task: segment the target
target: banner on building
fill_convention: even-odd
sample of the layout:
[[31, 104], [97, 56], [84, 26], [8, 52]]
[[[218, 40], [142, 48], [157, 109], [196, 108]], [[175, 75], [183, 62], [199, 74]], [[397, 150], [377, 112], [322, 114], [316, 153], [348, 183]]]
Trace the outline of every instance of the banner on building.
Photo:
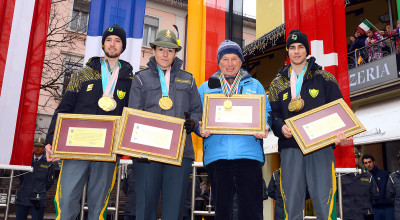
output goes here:
[[48, 26], [51, 4], [51, 0], [1, 0], [0, 3], [0, 146], [1, 150], [0, 157], [0, 168], [19, 169], [30, 168], [32, 160], [32, 155], [39, 95], [43, 64], [44, 59]]
[[[347, 60], [345, 11], [344, 0], [323, 0], [319, 1], [299, 0], [285, 0], [285, 15], [286, 37], [292, 29], [297, 29], [307, 34], [310, 45], [310, 54], [316, 58], [316, 62], [326, 70], [333, 74], [337, 79], [345, 101], [350, 107], [349, 78]], [[354, 154], [353, 145], [339, 146], [335, 149], [336, 165], [337, 168], [355, 168]]]
[[121, 54], [120, 59], [127, 61], [132, 65], [134, 73], [140, 69], [140, 57], [142, 45], [143, 28], [145, 11], [146, 4], [146, 0], [91, 0], [86, 45], [84, 63], [90, 58], [94, 56], [104, 56], [104, 53], [101, 47], [102, 43], [102, 35], [105, 30], [112, 25], [117, 24], [125, 30], [127, 35], [127, 45], [125, 51]]

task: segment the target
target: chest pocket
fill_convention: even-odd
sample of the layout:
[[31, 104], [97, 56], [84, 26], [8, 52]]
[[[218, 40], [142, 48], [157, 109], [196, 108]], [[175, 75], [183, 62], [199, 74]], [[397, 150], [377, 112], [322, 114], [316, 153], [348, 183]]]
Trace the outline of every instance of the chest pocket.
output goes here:
[[189, 105], [190, 89], [191, 85], [184, 83], [179, 83], [175, 82], [175, 87], [176, 91], [174, 95], [174, 101], [177, 107], [178, 106], [183, 107], [183, 109], [188, 110]]

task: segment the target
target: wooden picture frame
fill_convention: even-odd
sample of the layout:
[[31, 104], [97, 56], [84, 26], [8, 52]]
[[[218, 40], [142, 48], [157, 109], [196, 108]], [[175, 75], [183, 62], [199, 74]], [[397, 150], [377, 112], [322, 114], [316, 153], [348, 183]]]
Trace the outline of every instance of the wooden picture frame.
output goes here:
[[228, 99], [232, 102], [232, 107], [229, 109], [224, 108], [224, 102], [229, 98], [222, 94], [205, 94], [204, 98], [203, 113], [201, 131], [208, 130], [213, 134], [230, 134], [253, 135], [257, 133], [265, 133], [266, 119], [266, 95], [246, 94], [237, 94], [233, 95]]
[[353, 112], [348, 106], [343, 99], [339, 99], [319, 107], [293, 117], [285, 120], [285, 122], [290, 129], [303, 154], [307, 154], [333, 144], [338, 132], [343, 131], [346, 137], [349, 137], [367, 130], [365, 128]]
[[148, 112], [125, 107], [122, 114], [119, 128], [117, 144], [114, 150], [114, 153], [126, 155], [138, 158], [146, 158], [150, 160], [180, 166], [182, 161], [185, 143], [186, 141], [186, 131], [183, 126], [185, 121], [184, 119]]
[[120, 116], [91, 115], [81, 114], [76, 114], [58, 113], [52, 145], [53, 153], [52, 157], [64, 159], [101, 161], [105, 161], [116, 162], [116, 155], [112, 152], [115, 144], [118, 123]]

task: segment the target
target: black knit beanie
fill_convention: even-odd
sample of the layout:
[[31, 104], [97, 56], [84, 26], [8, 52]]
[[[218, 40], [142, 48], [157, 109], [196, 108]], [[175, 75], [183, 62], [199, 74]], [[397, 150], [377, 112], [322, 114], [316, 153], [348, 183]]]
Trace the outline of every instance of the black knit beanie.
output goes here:
[[296, 29], [292, 29], [294, 30], [291, 30], [287, 39], [286, 44], [286, 53], [288, 57], [288, 50], [291, 44], [296, 43], [300, 43], [304, 45], [306, 49], [307, 55], [311, 54], [310, 53], [309, 44], [308, 40], [307, 35], [303, 33]]
[[118, 24], [114, 24], [105, 30], [102, 36], [102, 47], [104, 51], [104, 43], [106, 38], [111, 35], [115, 35], [119, 37], [122, 41], [123, 47], [122, 53], [126, 48], [126, 33], [124, 29], [120, 26]]

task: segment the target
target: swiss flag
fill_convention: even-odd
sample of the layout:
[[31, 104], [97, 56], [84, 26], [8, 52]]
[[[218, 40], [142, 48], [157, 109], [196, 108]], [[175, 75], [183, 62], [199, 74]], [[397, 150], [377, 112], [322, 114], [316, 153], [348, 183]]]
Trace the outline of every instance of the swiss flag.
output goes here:
[[51, 0], [1, 0], [0, 3], [0, 146], [1, 150], [0, 157], [0, 167], [13, 167], [9, 165], [15, 165], [30, 166], [32, 159], [32, 153], [38, 101], [46, 43], [47, 32], [51, 5]]
[[[311, 56], [316, 57], [316, 62], [335, 76], [338, 82], [345, 101], [350, 107], [349, 79], [347, 61], [345, 11], [344, 0], [285, 0], [285, 15], [286, 37], [292, 29], [297, 29], [306, 34], [309, 40]], [[355, 168], [353, 144], [346, 146], [338, 146], [335, 151], [336, 163], [337, 168]]]

